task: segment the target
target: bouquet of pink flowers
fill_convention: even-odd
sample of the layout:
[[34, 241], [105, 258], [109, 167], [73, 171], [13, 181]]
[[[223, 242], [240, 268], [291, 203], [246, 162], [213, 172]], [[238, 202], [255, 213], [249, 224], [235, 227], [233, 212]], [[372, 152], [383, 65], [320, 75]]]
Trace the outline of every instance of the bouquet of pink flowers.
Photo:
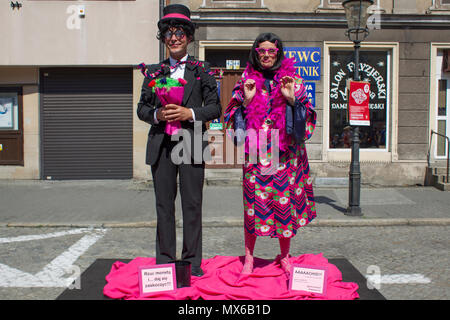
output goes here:
[[[157, 95], [162, 105], [172, 104], [181, 105], [183, 99], [184, 91], [184, 85], [188, 82], [181, 78], [177, 79], [167, 78], [160, 78], [158, 79], [154, 79], [149, 83], [149, 87], [151, 87], [153, 92]], [[165, 133], [171, 135], [176, 134], [181, 127], [180, 121], [175, 121], [171, 122], [167, 122], [165, 129]]]

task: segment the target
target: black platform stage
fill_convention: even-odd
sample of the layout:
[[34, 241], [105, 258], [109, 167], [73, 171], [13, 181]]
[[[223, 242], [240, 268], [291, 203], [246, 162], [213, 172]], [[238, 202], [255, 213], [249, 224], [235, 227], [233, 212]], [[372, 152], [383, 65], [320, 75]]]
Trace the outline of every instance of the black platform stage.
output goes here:
[[[103, 295], [103, 289], [106, 284], [105, 276], [109, 273], [114, 262], [119, 261], [126, 263], [132, 260], [128, 259], [98, 259], [82, 273], [80, 281], [80, 289], [66, 289], [62, 294], [58, 296], [56, 300], [112, 300]], [[342, 273], [342, 282], [353, 282], [357, 283], [359, 287], [358, 292], [361, 300], [386, 300], [381, 293], [375, 289], [368, 289], [366, 279], [346, 258], [337, 258], [335, 259], [328, 259], [329, 263], [334, 264]]]

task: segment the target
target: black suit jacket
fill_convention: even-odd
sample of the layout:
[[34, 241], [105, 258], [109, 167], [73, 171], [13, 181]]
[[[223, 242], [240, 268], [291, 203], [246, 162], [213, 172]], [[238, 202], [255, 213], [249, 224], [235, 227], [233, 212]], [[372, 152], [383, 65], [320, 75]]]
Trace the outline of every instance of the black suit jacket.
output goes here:
[[[202, 134], [206, 131], [206, 122], [220, 117], [222, 111], [215, 78], [202, 70], [201, 66], [186, 63], [184, 78], [187, 82], [185, 86], [183, 101], [182, 106], [193, 109], [196, 121], [202, 121]], [[164, 139], [164, 132], [166, 121], [161, 121], [155, 125], [154, 120], [154, 113], [157, 108], [161, 107], [161, 103], [157, 97], [148, 86], [151, 80], [146, 77], [143, 83], [140, 100], [138, 104], [137, 113], [139, 119], [151, 124], [147, 144], [146, 163], [152, 165], [156, 163], [159, 157], [159, 152]], [[170, 77], [170, 71], [169, 67], [170, 63], [169, 58], [158, 64], [149, 66], [148, 68], [149, 74], [161, 69], [161, 65], [164, 64], [163, 72], [156, 78], [165, 77]], [[194, 123], [190, 121], [183, 121], [180, 126], [191, 134], [191, 159], [198, 163], [199, 159], [194, 159]], [[208, 142], [202, 140], [202, 151], [208, 147]], [[193, 57], [188, 56], [188, 61], [196, 61]], [[205, 61], [205, 69], [209, 70], [209, 66]]]

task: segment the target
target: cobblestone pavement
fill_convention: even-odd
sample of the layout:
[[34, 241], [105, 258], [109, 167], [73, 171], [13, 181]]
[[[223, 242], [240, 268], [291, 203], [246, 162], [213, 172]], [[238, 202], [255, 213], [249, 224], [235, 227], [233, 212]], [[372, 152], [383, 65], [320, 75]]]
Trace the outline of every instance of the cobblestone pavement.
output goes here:
[[[291, 243], [291, 255], [309, 253], [317, 254], [322, 252], [327, 259], [342, 257], [347, 258], [363, 275], [370, 274], [369, 269], [375, 266], [380, 270], [382, 276], [403, 274], [424, 276], [430, 283], [387, 284], [382, 282], [379, 291], [388, 299], [427, 299], [446, 300], [450, 298], [449, 254], [450, 242], [450, 226], [386, 226], [384, 227], [307, 227], [300, 231]], [[23, 272], [32, 275], [36, 275], [53, 263], [73, 259], [72, 264], [82, 272], [97, 259], [131, 259], [138, 256], [154, 256], [155, 228], [70, 229], [66, 228], [19, 228], [5, 227], [0, 229], [0, 268], [2, 272], [0, 279], [0, 299], [54, 299], [65, 289], [61, 287], [40, 287], [26, 288], [13, 277], [8, 283], [1, 279], [5, 275]], [[204, 258], [210, 258], [216, 255], [243, 255], [243, 230], [239, 227], [215, 228], [209, 227], [203, 229], [204, 249]], [[255, 250], [255, 256], [271, 260], [279, 253], [278, 240], [268, 238], [258, 238]], [[182, 229], [178, 229], [179, 248], [181, 248]]]

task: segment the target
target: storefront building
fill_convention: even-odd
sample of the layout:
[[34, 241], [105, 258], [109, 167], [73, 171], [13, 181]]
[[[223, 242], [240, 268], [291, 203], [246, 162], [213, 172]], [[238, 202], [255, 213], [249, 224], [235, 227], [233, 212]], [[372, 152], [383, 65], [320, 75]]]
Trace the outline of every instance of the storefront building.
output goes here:
[[2, 49], [0, 53], [0, 179], [41, 179], [50, 180], [73, 179], [129, 179], [135, 176], [146, 176], [149, 170], [144, 162], [148, 125], [137, 119], [135, 110], [140, 93], [143, 77], [135, 67], [142, 62], [158, 61], [160, 52], [156, 36], [160, 5], [159, 1], [52, 1], [31, 0], [11, 2], [3, 0], [0, 10], [0, 36]]
[[[448, 107], [449, 95], [449, 68], [445, 63], [449, 57], [450, 41], [450, 2], [444, 0], [414, 1], [380, 0], [374, 2], [368, 24], [371, 33], [362, 44], [360, 55], [360, 80], [370, 81], [370, 127], [360, 127], [360, 154], [362, 183], [368, 185], [412, 185], [425, 183], [427, 168], [445, 166], [448, 152], [444, 138], [436, 135], [431, 136], [432, 130], [448, 136], [450, 128]], [[226, 108], [230, 91], [246, 64], [249, 49], [257, 35], [262, 32], [274, 32], [283, 39], [286, 55], [298, 61], [298, 72], [303, 77], [312, 101], [318, 114], [317, 130], [307, 144], [312, 174], [324, 178], [348, 178], [350, 159], [350, 132], [347, 107], [347, 80], [353, 76], [353, 44], [345, 35], [347, 24], [341, 1], [326, 0], [308, 1], [269, 0], [239, 1], [192, 0], [176, 2], [190, 5], [198, 29], [196, 34], [195, 55], [210, 62], [216, 67], [225, 69], [221, 84], [222, 105]], [[227, 69], [227, 65], [239, 65], [239, 69]], [[218, 164], [214, 168], [227, 168], [231, 167]]]
[[[149, 125], [136, 118], [136, 105], [139, 100], [143, 77], [136, 67], [140, 62], [153, 63], [165, 56], [155, 38], [161, 6], [169, 3], [181, 3], [190, 7], [193, 21], [197, 24], [195, 42], [189, 47], [190, 53], [201, 60], [208, 60], [214, 68], [223, 70], [223, 76], [219, 79], [222, 108], [226, 108], [233, 88], [247, 62], [249, 50], [256, 36], [262, 32], [274, 32], [284, 40], [285, 54], [298, 60], [298, 72], [302, 76], [318, 115], [316, 130], [307, 147], [312, 176], [324, 178], [348, 178], [350, 157], [346, 83], [353, 71], [353, 44], [345, 35], [347, 24], [340, 0], [213, 0], [59, 1], [29, 0], [17, 2], [23, 6], [13, 8], [7, 0], [0, 10], [1, 42], [4, 49], [0, 53], [0, 179], [151, 179], [150, 171], [145, 162], [145, 149]], [[425, 183], [428, 168], [445, 167], [449, 150], [444, 139], [431, 131], [448, 136], [450, 131], [449, 99], [450, 95], [450, 0], [375, 0], [369, 20], [370, 34], [362, 44], [360, 67], [361, 79], [371, 83], [370, 113], [371, 125], [360, 129], [361, 147], [360, 154], [362, 183], [372, 185], [412, 185]], [[240, 175], [240, 166], [235, 155], [226, 161], [226, 148], [222, 144], [222, 159], [208, 164], [206, 177], [216, 172], [227, 172]], [[224, 140], [223, 117], [210, 123], [210, 135], [219, 144]]]

